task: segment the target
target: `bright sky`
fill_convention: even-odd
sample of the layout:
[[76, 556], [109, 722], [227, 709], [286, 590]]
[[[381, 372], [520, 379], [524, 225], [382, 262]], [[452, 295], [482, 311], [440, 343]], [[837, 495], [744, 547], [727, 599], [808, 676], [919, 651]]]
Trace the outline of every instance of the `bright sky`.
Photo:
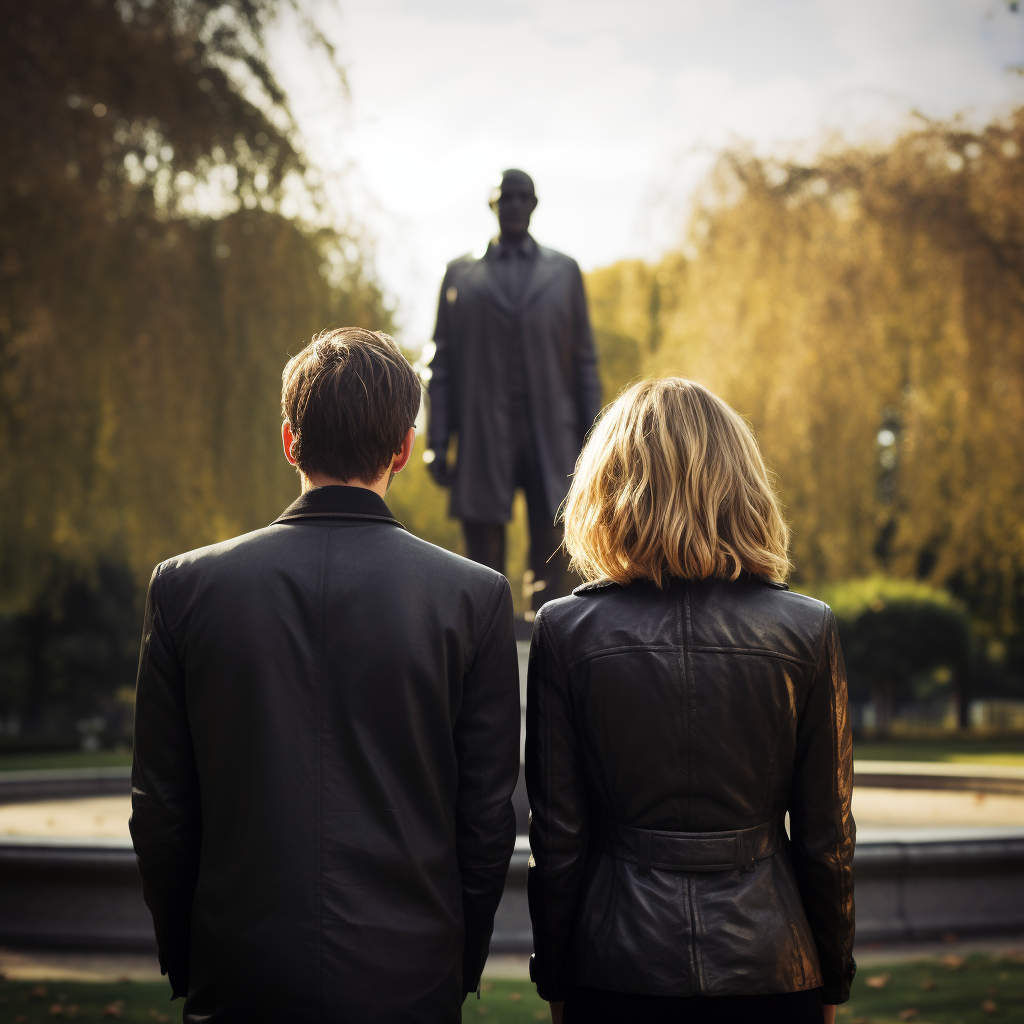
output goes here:
[[1011, 14], [1003, 0], [466, 0], [310, 0], [309, 7], [348, 70], [350, 98], [300, 40], [294, 24], [285, 21], [271, 39], [272, 55], [315, 163], [326, 171], [334, 197], [377, 241], [377, 270], [397, 307], [404, 343], [414, 347], [429, 339], [443, 265], [486, 242], [496, 227], [485, 201], [502, 167], [519, 166], [534, 176], [540, 201], [531, 229], [539, 242], [569, 253], [587, 270], [629, 256], [654, 258], [680, 241], [689, 199], [717, 149], [743, 139], [762, 152], [812, 150], [837, 132], [849, 138], [884, 137], [906, 123], [912, 109], [940, 118], [963, 112], [976, 123], [1024, 102], [1024, 78], [1008, 69], [1024, 63], [1024, 13]]

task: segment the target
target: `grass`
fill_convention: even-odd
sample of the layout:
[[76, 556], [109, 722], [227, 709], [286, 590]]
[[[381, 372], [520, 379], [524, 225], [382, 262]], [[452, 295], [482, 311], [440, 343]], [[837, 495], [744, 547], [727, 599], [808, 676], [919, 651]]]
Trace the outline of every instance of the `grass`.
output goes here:
[[[978, 1024], [989, 1021], [1024, 1024], [1024, 953], [998, 957], [978, 954], [966, 958], [952, 957], [860, 969], [849, 1002], [839, 1008], [836, 1024], [900, 1024], [903, 1020], [924, 1024]], [[0, 1024], [33, 1024], [72, 1019], [88, 1024], [117, 1020], [149, 1023], [181, 1019], [182, 1002], [169, 1003], [167, 983], [49, 983], [0, 981]], [[480, 1001], [471, 995], [463, 1005], [463, 1021], [492, 1024], [526, 1024], [549, 1019], [547, 1004], [539, 999], [531, 982], [493, 979], [483, 982]]]
[[170, 988], [166, 982], [152, 983], [121, 982], [115, 983], [56, 982], [51, 983], [0, 981], [0, 1023], [5, 1024], [34, 1024], [45, 1021], [75, 1020], [81, 1022], [109, 1022], [116, 1020], [157, 1024], [162, 1021], [181, 1021], [183, 1003], [170, 1003]]
[[864, 741], [854, 742], [854, 758], [861, 760], [934, 761], [960, 763], [1024, 766], [1024, 736], [993, 739], [965, 738], [954, 737], [937, 739], [910, 739], [904, 738], [876, 742]]
[[[978, 954], [966, 958], [951, 956], [940, 959], [860, 969], [855, 980], [850, 1001], [837, 1009], [837, 1024], [897, 1024], [901, 1021], [913, 1021], [917, 1024], [979, 1024], [983, 1021], [1024, 1022], [1024, 953], [998, 958]], [[885, 984], [872, 988], [872, 981]]]
[[[930, 761], [1024, 766], [1024, 736], [994, 739], [960, 738], [924, 739], [895, 739], [887, 741], [859, 741], [854, 744], [854, 757], [863, 760]], [[76, 751], [8, 753], [0, 754], [0, 771], [18, 770], [131, 766], [131, 751], [125, 750], [92, 752]]]

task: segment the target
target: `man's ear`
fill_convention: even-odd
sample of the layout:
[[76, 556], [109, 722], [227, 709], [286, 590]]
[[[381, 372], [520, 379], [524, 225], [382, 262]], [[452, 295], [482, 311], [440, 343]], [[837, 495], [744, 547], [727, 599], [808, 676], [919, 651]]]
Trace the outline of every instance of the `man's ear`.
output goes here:
[[287, 420], [282, 423], [282, 439], [285, 457], [290, 465], [294, 466], [297, 464], [295, 459], [292, 454], [292, 448], [294, 441], [294, 437], [290, 425]]
[[402, 445], [391, 467], [391, 472], [396, 473], [400, 472], [408, 462], [411, 456], [415, 439], [415, 428], [410, 428], [407, 432], [403, 440]]

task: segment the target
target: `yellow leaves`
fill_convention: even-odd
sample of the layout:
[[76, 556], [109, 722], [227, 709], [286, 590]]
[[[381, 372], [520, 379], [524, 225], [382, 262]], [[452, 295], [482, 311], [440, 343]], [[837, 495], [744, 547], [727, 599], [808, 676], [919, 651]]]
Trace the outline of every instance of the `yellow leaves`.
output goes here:
[[[1014, 513], [1024, 502], [1024, 282], [1017, 254], [1024, 246], [1024, 111], [971, 137], [937, 124], [909, 134], [884, 150], [847, 149], [823, 155], [815, 168], [763, 163], [748, 154], [727, 154], [712, 176], [681, 246], [692, 258], [675, 254], [651, 267], [624, 261], [587, 276], [596, 329], [659, 342], [642, 350], [644, 373], [684, 375], [708, 385], [752, 421], [768, 465], [776, 472], [793, 531], [793, 556], [799, 581], [807, 583], [886, 574], [913, 577], [924, 571], [935, 584], [956, 576], [969, 581], [986, 576], [1007, 580], [1024, 568], [1024, 534]], [[651, 306], [652, 284], [671, 297], [671, 305]], [[963, 156], [955, 175], [948, 164], [950, 154]]]

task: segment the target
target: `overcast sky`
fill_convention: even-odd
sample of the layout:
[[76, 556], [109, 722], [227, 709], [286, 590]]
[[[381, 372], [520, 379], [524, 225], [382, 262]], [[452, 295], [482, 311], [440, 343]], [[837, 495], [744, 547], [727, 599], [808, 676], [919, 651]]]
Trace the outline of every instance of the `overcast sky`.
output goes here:
[[850, 138], [883, 137], [906, 123], [912, 109], [941, 118], [962, 112], [978, 123], [1024, 102], [1024, 79], [1007, 68], [1024, 63], [1024, 14], [1011, 14], [1004, 0], [511, 0], [311, 0], [310, 8], [348, 70], [349, 98], [286, 20], [271, 37], [272, 59], [288, 92], [311, 158], [327, 172], [335, 197], [377, 239], [377, 269], [398, 309], [405, 343], [416, 347], [431, 336], [437, 291], [445, 262], [486, 242], [495, 229], [486, 198], [502, 167], [520, 166], [534, 176], [540, 201], [531, 229], [538, 241], [571, 254], [585, 270], [631, 256], [653, 258], [679, 242], [690, 195], [719, 148], [742, 139], [764, 152], [812, 150], [837, 131]]

